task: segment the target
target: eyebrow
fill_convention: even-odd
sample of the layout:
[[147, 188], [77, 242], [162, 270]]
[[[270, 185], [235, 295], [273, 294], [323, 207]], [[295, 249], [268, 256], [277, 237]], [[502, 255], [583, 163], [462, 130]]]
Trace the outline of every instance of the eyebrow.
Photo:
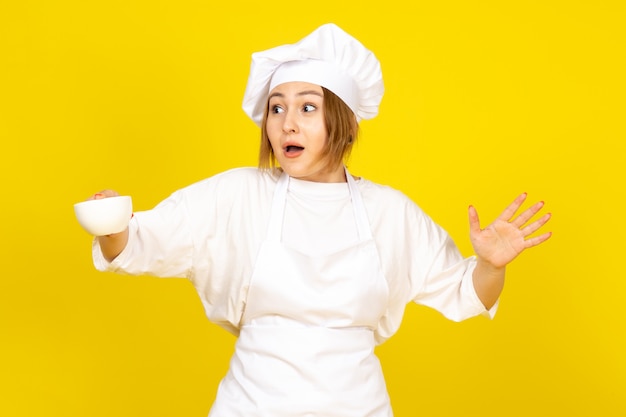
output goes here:
[[[296, 93], [296, 96], [315, 95], [323, 98], [323, 94], [317, 91], [313, 90], [307, 90]], [[279, 92], [275, 92], [268, 97], [268, 101], [269, 100], [274, 97], [277, 97], [284, 98], [284, 94], [283, 94]]]

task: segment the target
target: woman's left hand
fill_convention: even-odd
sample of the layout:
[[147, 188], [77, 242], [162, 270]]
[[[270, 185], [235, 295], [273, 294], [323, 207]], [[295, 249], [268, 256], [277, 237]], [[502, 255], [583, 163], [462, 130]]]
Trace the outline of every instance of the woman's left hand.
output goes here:
[[544, 205], [543, 201], [536, 203], [515, 217], [517, 211], [526, 199], [526, 193], [519, 196], [497, 217], [495, 221], [485, 228], [481, 229], [477, 211], [473, 206], [469, 206], [470, 239], [477, 257], [481, 260], [488, 263], [496, 268], [503, 268], [520, 254], [525, 249], [539, 245], [551, 237], [551, 231], [534, 237], [528, 237], [540, 229], [551, 217], [550, 213], [545, 214], [539, 218], [529, 223], [534, 216], [539, 212]]

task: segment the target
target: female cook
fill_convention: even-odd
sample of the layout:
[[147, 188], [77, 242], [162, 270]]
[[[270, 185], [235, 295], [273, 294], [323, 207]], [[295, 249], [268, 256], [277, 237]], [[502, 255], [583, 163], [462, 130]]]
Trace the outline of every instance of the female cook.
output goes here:
[[[197, 290], [209, 319], [238, 336], [229, 370], [221, 382], [210, 417], [305, 417], [390, 417], [392, 412], [381, 369], [373, 348], [397, 332], [406, 305], [411, 301], [434, 308], [453, 321], [484, 314], [492, 318], [504, 282], [505, 266], [525, 249], [543, 243], [551, 233], [529, 237], [549, 220], [549, 214], [534, 218], [544, 204], [538, 203], [516, 215], [526, 196], [522, 194], [490, 225], [482, 230], [475, 209], [469, 208], [470, 238], [476, 255], [465, 259], [447, 234], [401, 192], [351, 175], [343, 164], [358, 135], [358, 121], [375, 117], [384, 90], [379, 62], [361, 43], [333, 24], [323, 25], [296, 44], [285, 45], [254, 54], [243, 109], [261, 129], [260, 167], [232, 169], [177, 191], [153, 209], [135, 214], [125, 232], [94, 239], [93, 256], [97, 269], [124, 273], [188, 278]], [[116, 195], [108, 189], [94, 199]]]

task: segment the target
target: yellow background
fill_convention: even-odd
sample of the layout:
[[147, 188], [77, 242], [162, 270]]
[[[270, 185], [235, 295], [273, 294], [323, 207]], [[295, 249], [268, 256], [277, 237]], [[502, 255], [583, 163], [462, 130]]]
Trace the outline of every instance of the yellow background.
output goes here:
[[494, 218], [519, 192], [528, 192], [531, 200], [543, 200], [554, 217], [549, 226], [555, 236], [543, 246], [526, 253], [511, 265], [496, 320], [478, 318], [456, 324], [425, 308], [410, 306], [399, 334], [379, 348], [396, 416], [626, 416], [626, 376], [624, 238], [625, 92], [625, 10], [622, 1], [407, 1], [223, 2], [191, 0], [21, 1], [2, 0], [0, 7], [0, 170], [2, 181], [0, 307], [0, 416], [206, 417], [236, 339], [206, 320], [199, 301], [189, 282], [97, 273], [90, 263], [90, 238], [75, 222], [72, 204], [105, 187], [133, 196], [136, 210], [148, 209], [176, 189], [229, 168], [256, 164], [258, 130], [240, 108], [252, 52], [298, 40], [323, 22], [334, 21], [374, 51], [381, 60], [387, 89], [378, 118], [363, 123], [361, 141], [349, 164], [354, 173], [403, 190], [449, 231], [465, 254], [470, 255], [466, 215], [467, 205], [475, 204], [484, 222]]

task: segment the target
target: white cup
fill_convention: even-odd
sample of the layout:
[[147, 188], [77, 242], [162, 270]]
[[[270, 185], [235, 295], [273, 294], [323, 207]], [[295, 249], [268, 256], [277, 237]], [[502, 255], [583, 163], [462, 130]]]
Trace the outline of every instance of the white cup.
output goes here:
[[100, 199], [90, 200], [81, 202], [74, 204], [74, 209], [76, 217], [80, 225], [90, 234], [94, 236], [103, 236], [124, 231], [128, 225], [133, 212], [132, 204], [132, 200], [130, 196], [117, 196]]

